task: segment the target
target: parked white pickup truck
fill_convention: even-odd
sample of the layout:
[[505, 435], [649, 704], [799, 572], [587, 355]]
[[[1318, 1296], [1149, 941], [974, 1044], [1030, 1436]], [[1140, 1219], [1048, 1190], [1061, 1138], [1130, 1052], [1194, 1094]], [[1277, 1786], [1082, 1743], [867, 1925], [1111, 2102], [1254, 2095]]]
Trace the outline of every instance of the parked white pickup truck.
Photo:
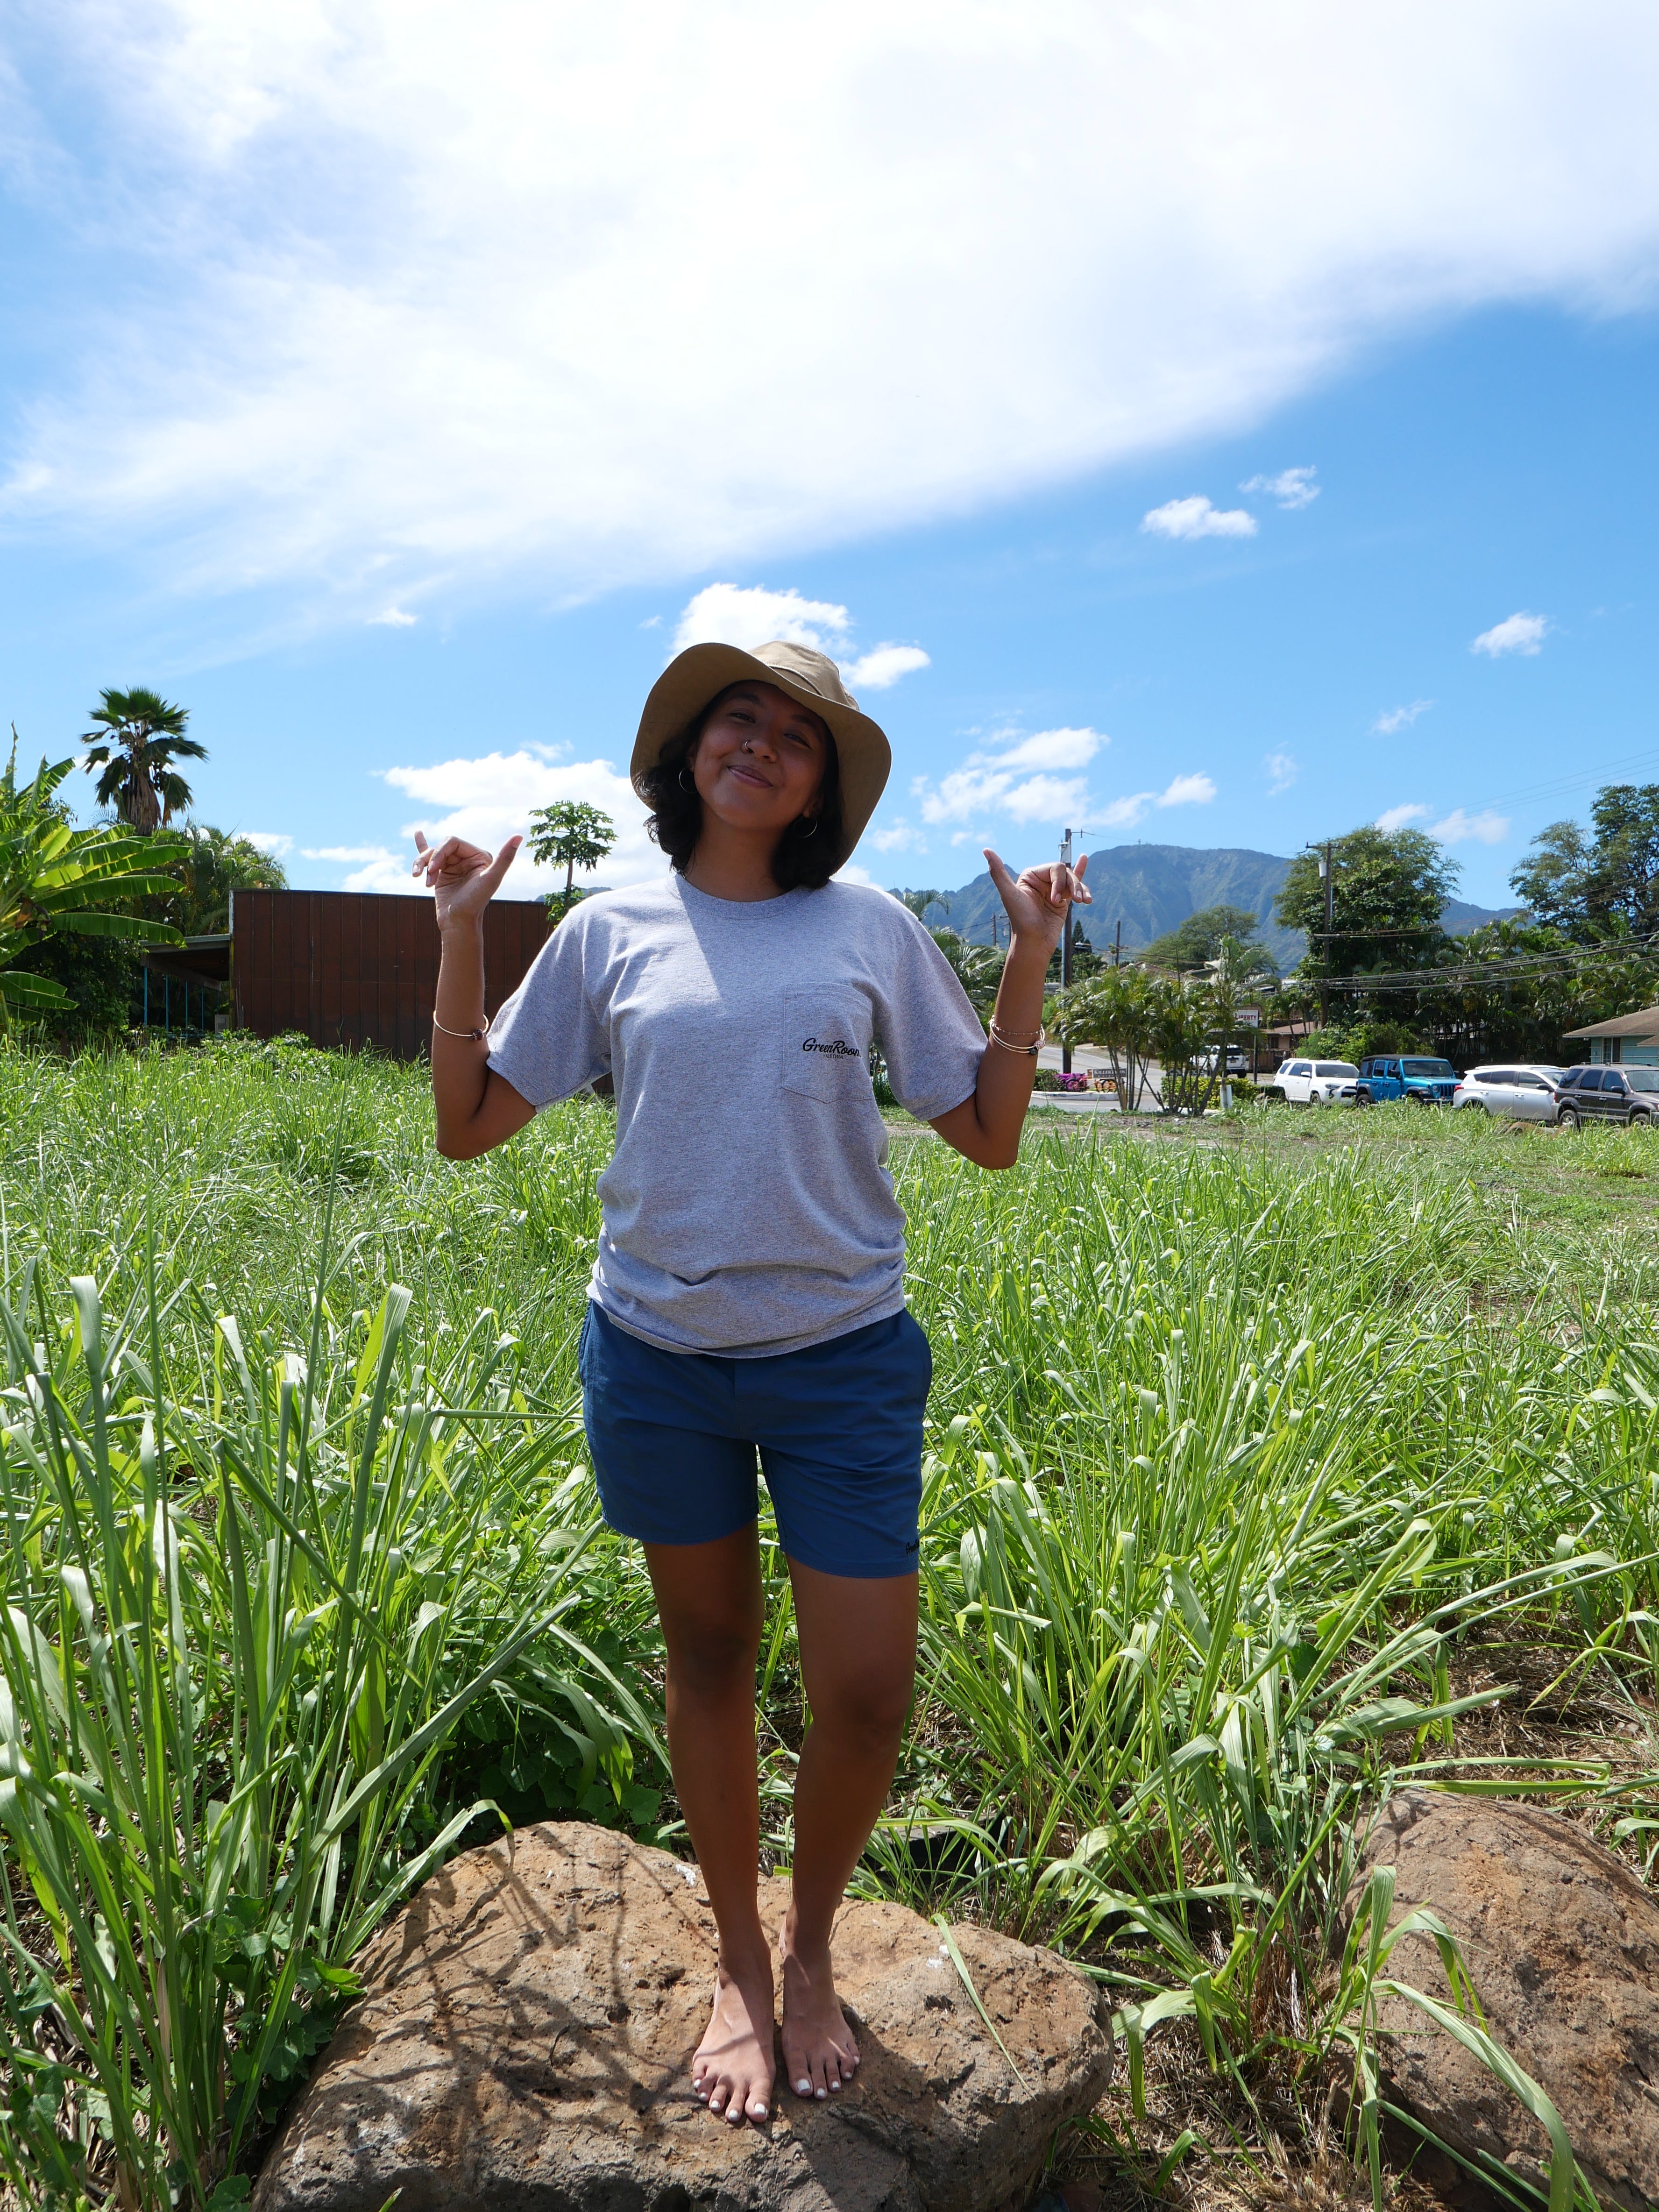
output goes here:
[[1269, 1086], [1287, 1102], [1297, 1103], [1355, 1103], [1359, 1069], [1354, 1065], [1334, 1060], [1293, 1058], [1280, 1065]]

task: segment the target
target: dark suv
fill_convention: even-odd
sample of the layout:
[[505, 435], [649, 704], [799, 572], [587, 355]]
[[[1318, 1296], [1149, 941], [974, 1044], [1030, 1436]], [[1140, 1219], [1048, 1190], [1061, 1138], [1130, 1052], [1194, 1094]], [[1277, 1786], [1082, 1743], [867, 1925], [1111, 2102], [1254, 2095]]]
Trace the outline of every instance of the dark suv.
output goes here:
[[1632, 1127], [1638, 1123], [1650, 1127], [1659, 1118], [1659, 1066], [1581, 1066], [1570, 1067], [1560, 1079], [1559, 1126], [1572, 1129], [1590, 1119], [1615, 1120]]

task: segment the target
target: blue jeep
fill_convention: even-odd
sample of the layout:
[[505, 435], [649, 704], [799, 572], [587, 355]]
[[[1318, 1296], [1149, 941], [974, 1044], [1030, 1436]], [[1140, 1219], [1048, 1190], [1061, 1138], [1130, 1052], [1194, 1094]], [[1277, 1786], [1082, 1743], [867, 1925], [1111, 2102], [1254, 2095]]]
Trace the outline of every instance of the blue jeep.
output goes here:
[[1358, 1101], [1362, 1104], [1405, 1097], [1421, 1104], [1450, 1104], [1457, 1078], [1449, 1062], [1442, 1058], [1382, 1055], [1369, 1058], [1360, 1062]]

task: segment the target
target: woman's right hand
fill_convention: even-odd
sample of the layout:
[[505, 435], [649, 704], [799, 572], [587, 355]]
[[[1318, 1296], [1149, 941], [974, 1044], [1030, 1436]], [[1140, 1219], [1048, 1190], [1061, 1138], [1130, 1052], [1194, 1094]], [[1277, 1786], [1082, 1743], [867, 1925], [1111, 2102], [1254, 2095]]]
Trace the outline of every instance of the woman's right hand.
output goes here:
[[428, 848], [422, 832], [414, 832], [417, 851], [411, 873], [423, 879], [434, 892], [435, 917], [441, 934], [452, 925], [477, 924], [503, 879], [523, 841], [518, 835], [509, 838], [493, 858], [489, 853], [453, 836], [436, 848]]

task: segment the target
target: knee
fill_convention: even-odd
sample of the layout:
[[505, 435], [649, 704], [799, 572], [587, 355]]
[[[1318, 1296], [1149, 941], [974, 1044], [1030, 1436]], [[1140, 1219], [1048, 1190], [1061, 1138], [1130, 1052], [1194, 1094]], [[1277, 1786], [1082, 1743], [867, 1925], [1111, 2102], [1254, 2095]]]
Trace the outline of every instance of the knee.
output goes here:
[[761, 1624], [757, 1621], [710, 1624], [678, 1632], [668, 1645], [668, 1681], [673, 1692], [701, 1700], [720, 1698], [739, 1692], [752, 1699]]
[[812, 1719], [839, 1736], [871, 1752], [894, 1748], [902, 1735], [912, 1698], [913, 1671], [908, 1668], [899, 1672], [856, 1671], [832, 1684], [826, 1698], [811, 1699]]

